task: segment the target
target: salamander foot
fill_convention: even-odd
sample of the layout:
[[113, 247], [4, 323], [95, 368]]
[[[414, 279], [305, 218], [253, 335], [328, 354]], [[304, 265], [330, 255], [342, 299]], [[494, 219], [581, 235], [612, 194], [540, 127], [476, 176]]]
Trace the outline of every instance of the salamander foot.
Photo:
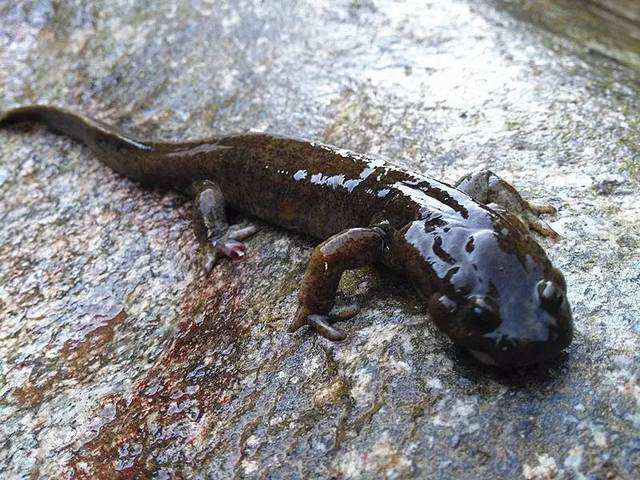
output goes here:
[[326, 338], [333, 341], [340, 341], [346, 339], [346, 334], [341, 330], [333, 326], [334, 323], [352, 318], [360, 312], [361, 307], [354, 303], [347, 305], [334, 307], [328, 315], [314, 314], [310, 313], [305, 307], [300, 306], [289, 329], [290, 332], [294, 332], [304, 325], [308, 325], [314, 329], [317, 333]]
[[526, 230], [534, 231], [544, 236], [555, 240], [559, 238], [559, 234], [552, 229], [548, 224], [539, 218], [541, 215], [558, 213], [556, 208], [550, 205], [538, 205], [530, 203], [522, 197], [516, 188], [489, 170], [481, 170], [462, 177], [459, 181], [455, 183], [455, 187], [468, 195], [477, 202], [486, 205], [508, 217], [515, 216]]
[[255, 225], [239, 224], [229, 227], [226, 233], [219, 238], [213, 239], [207, 244], [207, 250], [204, 261], [204, 272], [208, 275], [219, 260], [226, 257], [232, 260], [240, 260], [245, 256], [247, 248], [246, 244], [241, 241], [244, 240], [255, 234], [259, 230]]
[[387, 241], [386, 234], [378, 227], [356, 228], [346, 230], [331, 237], [316, 247], [311, 255], [299, 292], [299, 306], [288, 331], [293, 332], [305, 325], [309, 325], [321, 335], [331, 340], [342, 340], [347, 337], [344, 332], [332, 326], [333, 322], [351, 318], [359, 312], [360, 307], [353, 304], [334, 308], [335, 299], [340, 279], [344, 271], [370, 265], [382, 259]]
[[333, 327], [330, 323], [328, 316], [320, 315], [311, 315], [306, 318], [308, 323], [317, 333], [326, 338], [333, 341], [341, 341], [345, 339], [346, 335], [343, 331]]
[[246, 254], [246, 245], [241, 242], [257, 232], [257, 227], [249, 224], [239, 224], [231, 226], [227, 223], [224, 198], [221, 189], [212, 181], [198, 181], [191, 185], [189, 192], [194, 197], [193, 212], [192, 210], [194, 233], [205, 250], [203, 266], [205, 273], [209, 274], [215, 265], [223, 256], [234, 260], [241, 259]]

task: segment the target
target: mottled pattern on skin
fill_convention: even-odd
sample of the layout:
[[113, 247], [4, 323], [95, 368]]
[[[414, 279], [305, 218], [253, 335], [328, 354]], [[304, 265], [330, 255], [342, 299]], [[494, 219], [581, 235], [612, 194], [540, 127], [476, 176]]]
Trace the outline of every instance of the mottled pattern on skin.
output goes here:
[[0, 471], [7, 478], [65, 478], [73, 469], [93, 478], [148, 476], [256, 479], [268, 477], [297, 478], [587, 479], [639, 477], [640, 307], [637, 301], [640, 248], [640, 95], [636, 72], [496, 11], [483, 1], [431, 0], [416, 2], [385, 1], [290, 2], [280, 10], [265, 1], [24, 0], [0, 2], [0, 110], [36, 103], [60, 105], [101, 118], [143, 137], [179, 141], [253, 129], [312, 138], [406, 162], [401, 166], [451, 182], [479, 167], [497, 171], [533, 199], [548, 199], [560, 210], [551, 225], [563, 237], [560, 242], [540, 242], [566, 276], [577, 333], [567, 355], [554, 364], [500, 375], [472, 361], [426, 320], [414, 292], [393, 274], [369, 269], [347, 273], [340, 286], [346, 297], [366, 297], [366, 307], [355, 320], [340, 324], [350, 339], [336, 344], [311, 334], [289, 335], [285, 327], [297, 308], [297, 291], [314, 244], [297, 235], [261, 223], [243, 262], [222, 262], [204, 280], [190, 223], [191, 204], [179, 195], [144, 189], [114, 173], [79, 143], [37, 128], [27, 133], [0, 131]]
[[[40, 122], [87, 145], [103, 162], [126, 177], [148, 186], [162, 186], [196, 193], [197, 212], [206, 216], [202, 221], [195, 220], [197, 233], [214, 228], [206, 223], [219, 223], [222, 230], [228, 229], [223, 210], [225, 201], [240, 212], [318, 238], [332, 237], [314, 250], [299, 293], [300, 306], [289, 330], [294, 331], [307, 323], [328, 339], [343, 340], [345, 335], [327, 325], [323, 317], [330, 313], [342, 272], [380, 262], [408, 277], [427, 304], [432, 319], [457, 345], [468, 348], [482, 363], [510, 368], [545, 361], [558, 356], [573, 340], [573, 327], [565, 280], [527, 230], [527, 224], [542, 224], [513, 187], [490, 172], [480, 172], [461, 182], [460, 189], [467, 187], [470, 195], [423, 175], [413, 173], [384, 161], [336, 147], [301, 139], [291, 139], [269, 134], [233, 135], [186, 143], [158, 143], [133, 138], [101, 122], [51, 106], [25, 106], [0, 114], [0, 128], [27, 122]], [[234, 244], [226, 240], [221, 250], [231, 257]], [[478, 202], [474, 198], [507, 210], [503, 214]], [[535, 221], [510, 219], [527, 212]], [[208, 205], [218, 196], [218, 207]], [[209, 241], [218, 243], [214, 232]]]

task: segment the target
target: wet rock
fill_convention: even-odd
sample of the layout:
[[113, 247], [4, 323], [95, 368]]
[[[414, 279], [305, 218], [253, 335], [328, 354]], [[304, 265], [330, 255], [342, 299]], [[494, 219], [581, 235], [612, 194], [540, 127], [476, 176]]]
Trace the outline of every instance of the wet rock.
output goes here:
[[[565, 356], [551, 364], [505, 373], [485, 369], [449, 344], [433, 327], [407, 284], [387, 272], [370, 269], [347, 274], [341, 287], [347, 296], [363, 295], [367, 305], [355, 320], [344, 323], [348, 341], [334, 344], [305, 331], [292, 335], [284, 331], [296, 307], [296, 293], [312, 243], [307, 239], [265, 225], [249, 243], [248, 257], [241, 263], [222, 262], [207, 279], [202, 277], [195, 239], [189, 228], [189, 202], [175, 193], [143, 189], [100, 165], [84, 147], [38, 128], [0, 132], [0, 469], [6, 478], [74, 477], [341, 478], [633, 478], [638, 477], [640, 417], [640, 309], [637, 294], [640, 279], [639, 116], [637, 73], [493, 8], [495, 2], [287, 2], [285, 9], [260, 1], [210, 2], [44, 1], [4, 2], [0, 7], [0, 109], [31, 103], [50, 103], [77, 109], [145, 136], [175, 140], [253, 129], [316, 138], [359, 151], [381, 154], [409, 168], [452, 182], [471, 169], [488, 167], [509, 179], [534, 200], [552, 202], [560, 211], [550, 223], [564, 238], [544, 246], [566, 276], [576, 321], [576, 339]], [[593, 179], [602, 179], [613, 194], [599, 195]], [[626, 183], [613, 189], [620, 175]]]

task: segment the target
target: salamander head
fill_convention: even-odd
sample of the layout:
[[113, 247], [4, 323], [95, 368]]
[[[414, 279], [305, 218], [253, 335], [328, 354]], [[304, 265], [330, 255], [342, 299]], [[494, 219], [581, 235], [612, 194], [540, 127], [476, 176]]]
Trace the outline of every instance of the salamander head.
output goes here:
[[566, 295], [566, 283], [560, 271], [554, 267], [540, 246], [520, 229], [511, 226], [504, 218], [496, 216], [489, 224], [483, 222], [479, 225], [466, 223], [457, 225], [420, 220], [410, 224], [399, 234], [397, 251], [401, 262], [426, 300], [430, 315], [440, 329], [450, 337], [453, 342], [467, 349], [482, 363], [504, 367], [512, 367], [541, 362], [557, 356], [572, 341], [573, 331], [571, 310]]

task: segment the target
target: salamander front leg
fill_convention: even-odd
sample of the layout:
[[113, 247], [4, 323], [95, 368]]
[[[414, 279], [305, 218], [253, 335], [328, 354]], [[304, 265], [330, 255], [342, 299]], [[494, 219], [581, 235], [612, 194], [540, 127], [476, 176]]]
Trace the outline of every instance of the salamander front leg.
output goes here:
[[332, 321], [338, 318], [349, 318], [359, 312], [356, 307], [344, 308], [332, 315], [331, 311], [334, 305], [335, 297], [340, 279], [344, 271], [359, 268], [373, 263], [382, 259], [387, 241], [383, 229], [376, 227], [370, 228], [355, 228], [346, 230], [333, 236], [314, 249], [307, 266], [299, 293], [299, 306], [294, 319], [288, 330], [294, 332], [304, 325], [310, 325], [321, 335], [331, 340], [343, 340], [347, 336], [342, 332], [331, 325]]
[[552, 239], [556, 239], [560, 236], [545, 222], [538, 217], [544, 214], [556, 214], [556, 209], [550, 205], [536, 205], [525, 200], [513, 186], [489, 170], [482, 170], [464, 176], [455, 184], [456, 188], [464, 192], [476, 201], [500, 211], [504, 210], [510, 214], [516, 216], [523, 224], [527, 228]]
[[243, 257], [246, 251], [246, 245], [241, 241], [256, 233], [257, 227], [250, 225], [239, 225], [229, 226], [226, 218], [224, 197], [219, 187], [211, 181], [200, 181], [192, 184], [192, 192], [194, 196], [193, 215], [193, 225], [196, 236], [205, 249], [204, 271], [208, 274], [221, 257], [236, 259]]

